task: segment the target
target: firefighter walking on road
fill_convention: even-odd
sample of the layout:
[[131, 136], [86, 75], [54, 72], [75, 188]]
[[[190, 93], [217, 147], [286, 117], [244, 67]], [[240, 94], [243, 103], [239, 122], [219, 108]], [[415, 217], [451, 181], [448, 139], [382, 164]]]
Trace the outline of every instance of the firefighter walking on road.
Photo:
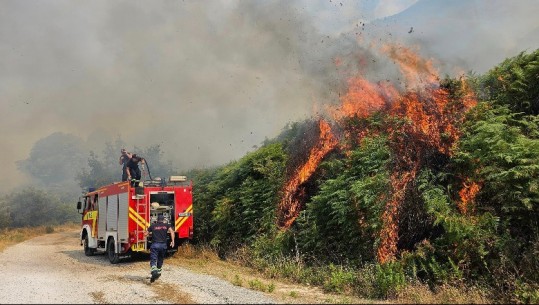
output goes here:
[[170, 246], [174, 248], [174, 232], [170, 224], [164, 222], [164, 217], [161, 213], [157, 218], [157, 222], [153, 223], [148, 229], [145, 233], [147, 237], [150, 233], [152, 237], [152, 243], [150, 249], [150, 258], [151, 278], [151, 282], [155, 281], [161, 274], [164, 258], [167, 248], [167, 233], [169, 233], [171, 238]]

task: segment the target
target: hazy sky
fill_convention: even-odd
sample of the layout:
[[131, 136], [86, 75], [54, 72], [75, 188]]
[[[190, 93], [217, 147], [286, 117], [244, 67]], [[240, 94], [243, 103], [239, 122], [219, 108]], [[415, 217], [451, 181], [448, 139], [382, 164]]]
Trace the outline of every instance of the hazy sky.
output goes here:
[[1, 0], [0, 8], [0, 135], [2, 174], [0, 178], [0, 192], [24, 182], [24, 176], [16, 170], [15, 161], [28, 158], [33, 143], [55, 132], [71, 133], [95, 144], [95, 150], [100, 154], [103, 142], [121, 136], [129, 148], [161, 144], [165, 154], [185, 170], [194, 167], [221, 164], [241, 157], [265, 139], [275, 137], [286, 124], [314, 115], [322, 104], [337, 102], [342, 76], [334, 64], [336, 57], [352, 53], [359, 42], [345, 37], [354, 27], [396, 14], [419, 2], [415, 0], [377, 0], [219, 1], [215, 0], [181, 1], [161, 0], [143, 1], [91, 0]]

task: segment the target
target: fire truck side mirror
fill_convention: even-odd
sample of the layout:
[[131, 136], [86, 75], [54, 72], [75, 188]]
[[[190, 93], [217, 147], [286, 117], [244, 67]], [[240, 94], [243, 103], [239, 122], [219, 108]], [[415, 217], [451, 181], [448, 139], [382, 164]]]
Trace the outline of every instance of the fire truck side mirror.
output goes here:
[[81, 201], [78, 201], [77, 204], [77, 210], [79, 210], [80, 212], [82, 204]]

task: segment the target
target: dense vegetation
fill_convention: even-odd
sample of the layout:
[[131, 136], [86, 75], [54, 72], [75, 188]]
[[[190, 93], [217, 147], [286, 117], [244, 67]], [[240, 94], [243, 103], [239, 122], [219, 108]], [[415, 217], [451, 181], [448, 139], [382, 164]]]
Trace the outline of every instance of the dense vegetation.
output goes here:
[[[305, 152], [302, 144], [313, 125], [311, 121], [299, 122], [287, 127], [279, 137], [241, 159], [224, 166], [191, 173], [195, 181], [196, 238], [198, 242], [210, 243], [224, 256], [234, 257], [241, 253], [251, 265], [273, 276], [285, 276], [300, 281], [318, 284], [332, 291], [347, 291], [367, 297], [386, 297], [396, 294], [408, 284], [421, 283], [434, 288], [443, 285], [479, 286], [490, 294], [491, 299], [513, 302], [539, 302], [539, 296], [539, 218], [539, 50], [530, 54], [522, 53], [505, 61], [484, 75], [470, 75], [464, 84], [456, 80], [446, 79], [441, 82], [456, 103], [462, 98], [462, 86], [472, 86], [480, 102], [467, 113], [461, 128], [461, 135], [450, 155], [431, 154], [422, 160], [421, 166], [398, 211], [399, 227], [397, 254], [393, 260], [382, 264], [377, 261], [376, 252], [379, 243], [383, 211], [391, 188], [389, 175], [399, 153], [391, 148], [393, 138], [379, 127], [399, 121], [387, 114], [376, 113], [367, 118], [353, 118], [346, 124], [349, 130], [369, 130], [368, 134], [356, 143], [352, 142], [328, 155], [305, 186], [306, 193], [300, 215], [289, 229], [282, 230], [275, 224], [284, 181], [290, 178], [290, 169], [302, 161], [298, 150]], [[463, 200], [465, 193], [475, 192], [469, 201]]]

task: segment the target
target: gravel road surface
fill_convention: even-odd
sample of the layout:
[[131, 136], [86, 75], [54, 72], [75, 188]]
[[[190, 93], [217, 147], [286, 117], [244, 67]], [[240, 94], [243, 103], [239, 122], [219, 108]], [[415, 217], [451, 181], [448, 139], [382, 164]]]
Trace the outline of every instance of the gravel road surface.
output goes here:
[[85, 303], [104, 304], [109, 303], [120, 304], [154, 303], [158, 304], [175, 303], [226, 304], [265, 304], [278, 302], [263, 293], [237, 286], [213, 276], [194, 273], [181, 267], [164, 264], [162, 276], [154, 283], [150, 283], [149, 259], [129, 259], [114, 265], [110, 264], [106, 256], [99, 254], [89, 257], [85, 256], [78, 238], [78, 231], [70, 231], [43, 235], [5, 249], [0, 255], [0, 267], [2, 271], [0, 282], [0, 304], [16, 303], [63, 304]]

